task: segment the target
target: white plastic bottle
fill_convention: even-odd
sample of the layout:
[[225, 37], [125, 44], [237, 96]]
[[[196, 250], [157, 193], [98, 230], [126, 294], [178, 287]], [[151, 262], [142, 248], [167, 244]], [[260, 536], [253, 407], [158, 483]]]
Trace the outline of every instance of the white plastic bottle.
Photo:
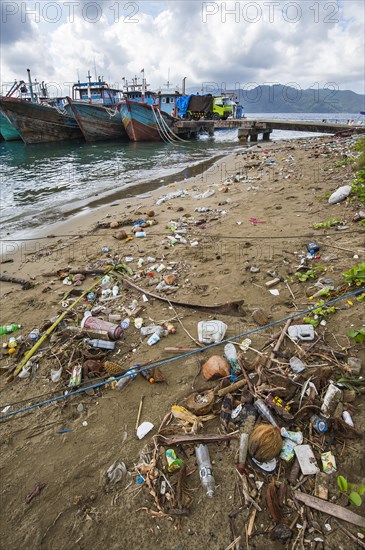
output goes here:
[[241, 371], [240, 366], [238, 362], [238, 358], [235, 346], [231, 343], [229, 343], [224, 346], [224, 355], [229, 363], [235, 375], [237, 375], [241, 374]]
[[210, 459], [208, 447], [206, 445], [200, 444], [195, 449], [196, 457], [199, 469], [199, 474], [202, 486], [205, 488], [208, 497], [213, 497], [215, 486], [215, 482], [214, 478], [212, 474], [212, 467]]

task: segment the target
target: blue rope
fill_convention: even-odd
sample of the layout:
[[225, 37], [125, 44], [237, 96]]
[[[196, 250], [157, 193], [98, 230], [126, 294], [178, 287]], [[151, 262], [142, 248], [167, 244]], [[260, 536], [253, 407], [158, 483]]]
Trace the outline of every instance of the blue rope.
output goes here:
[[[152, 370], [156, 368], [173, 362], [205, 351], [229, 342], [249, 335], [282, 323], [309, 313], [319, 308], [315, 306], [308, 309], [269, 323], [226, 339], [189, 352], [160, 361], [155, 364], [142, 369], [137, 369], [140, 373], [148, 370]], [[47, 404], [59, 401], [68, 397], [82, 393], [88, 390], [98, 388], [111, 383], [111, 379], [64, 394], [36, 404], [4, 414], [0, 418], [2, 420]], [[341, 301], [365, 292], [365, 287], [364, 287], [324, 303], [321, 307], [326, 307]], [[120, 376], [112, 379], [116, 381], [125, 378], [129, 376], [127, 372]]]

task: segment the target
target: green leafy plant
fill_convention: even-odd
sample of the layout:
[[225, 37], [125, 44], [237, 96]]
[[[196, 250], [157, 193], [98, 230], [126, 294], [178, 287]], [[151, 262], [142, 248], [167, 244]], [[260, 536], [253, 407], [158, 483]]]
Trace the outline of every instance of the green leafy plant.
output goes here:
[[303, 319], [306, 324], [310, 324], [317, 327], [322, 319], [327, 315], [332, 314], [336, 311], [334, 306], [325, 306], [325, 302], [323, 300], [319, 300], [315, 305], [317, 306], [308, 316]]
[[326, 221], [317, 223], [313, 223], [313, 228], [317, 229], [318, 228], [329, 228], [335, 226], [342, 225], [343, 222], [335, 219], [336, 218], [331, 218]]
[[309, 279], [314, 279], [317, 277], [315, 269], [312, 269], [305, 272], [299, 272], [295, 273], [295, 276], [300, 282], [304, 282], [308, 280]]
[[358, 286], [360, 286], [365, 283], [365, 262], [361, 263], [347, 271], [343, 273], [346, 282], [350, 284], [350, 285], [355, 284]]
[[350, 329], [347, 334], [350, 338], [352, 338], [357, 343], [361, 343], [365, 341], [365, 327], [362, 328], [358, 330], [352, 329]]
[[359, 484], [356, 488], [354, 484], [348, 482], [345, 477], [340, 475], [337, 479], [337, 483], [340, 491], [347, 496], [350, 502], [359, 507], [362, 503], [362, 497], [365, 493], [365, 484]]

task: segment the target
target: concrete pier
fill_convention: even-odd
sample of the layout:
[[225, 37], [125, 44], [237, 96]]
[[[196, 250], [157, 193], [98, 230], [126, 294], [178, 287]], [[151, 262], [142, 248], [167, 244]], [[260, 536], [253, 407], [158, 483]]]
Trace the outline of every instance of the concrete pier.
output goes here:
[[173, 127], [173, 131], [180, 136], [186, 139], [194, 138], [200, 133], [207, 133], [214, 136], [214, 130], [233, 129], [237, 128], [239, 139], [241, 143], [254, 142], [258, 141], [258, 136], [261, 135], [264, 141], [270, 139], [270, 135], [273, 130], [285, 130], [320, 133], [337, 134], [365, 133], [365, 126], [341, 124], [334, 122], [279, 120], [272, 120], [230, 119], [223, 121], [224, 120], [213, 121], [209, 120], [189, 121], [180, 120], [174, 123]]

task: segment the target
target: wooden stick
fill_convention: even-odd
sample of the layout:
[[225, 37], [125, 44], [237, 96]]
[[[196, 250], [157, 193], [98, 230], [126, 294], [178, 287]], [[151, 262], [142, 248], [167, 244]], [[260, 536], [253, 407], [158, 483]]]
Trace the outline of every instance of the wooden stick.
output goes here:
[[365, 518], [343, 507], [328, 502], [316, 497], [303, 493], [300, 491], [295, 491], [294, 495], [296, 499], [308, 506], [315, 509], [319, 511], [330, 515], [337, 518], [348, 522], [358, 526], [358, 527], [365, 528]]
[[220, 397], [224, 397], [227, 393], [231, 393], [240, 388], [246, 385], [246, 383], [247, 383], [245, 379], [243, 379], [230, 385], [217, 391], [218, 396]]
[[163, 445], [189, 444], [196, 443], [211, 443], [231, 440], [232, 439], [238, 439], [238, 432], [232, 432], [234, 433], [221, 435], [222, 434], [179, 434], [168, 437], [159, 434], [158, 433], [156, 437], [160, 440], [160, 444]]
[[138, 411], [136, 422], [136, 423], [135, 427], [136, 433], [140, 422], [140, 421], [142, 409], [143, 404], [144, 396], [141, 396], [141, 398]]
[[179, 323], [184, 331], [196, 345], [200, 347], [204, 347], [204, 345], [194, 338], [184, 326], [178, 314], [172, 304], [170, 300], [167, 301], [174, 312]]
[[275, 359], [275, 352], [278, 351], [285, 337], [287, 331], [291, 323], [292, 319], [288, 319], [275, 345], [271, 354], [266, 363], [266, 368], [269, 369], [273, 360]]
[[344, 527], [337, 522], [337, 520], [334, 520], [334, 524], [336, 524], [339, 529], [343, 532], [350, 538], [355, 541], [360, 548], [365, 548], [365, 544], [357, 537], [355, 536], [349, 531]]
[[225, 550], [232, 550], [236, 544], [240, 542], [241, 540], [241, 535], [240, 535], [226, 547]]

